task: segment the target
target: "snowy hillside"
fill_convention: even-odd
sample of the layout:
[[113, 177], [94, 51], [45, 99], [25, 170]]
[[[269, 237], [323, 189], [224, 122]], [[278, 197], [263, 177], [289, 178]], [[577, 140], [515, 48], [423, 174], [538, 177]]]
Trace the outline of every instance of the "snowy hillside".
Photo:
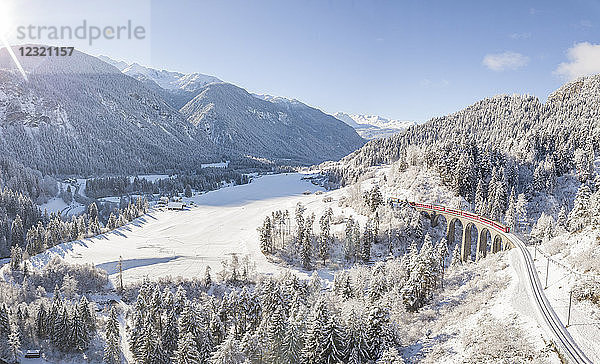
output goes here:
[[335, 112], [333, 116], [356, 129], [357, 131], [363, 138], [370, 139], [380, 138], [389, 136], [405, 130], [411, 126], [416, 124], [415, 122], [394, 120], [375, 115], [367, 115], [349, 114], [341, 112]]
[[266, 101], [250, 94], [245, 90], [231, 84], [223, 83], [214, 83], [205, 86], [197, 96], [181, 108], [181, 113], [203, 133], [207, 133], [211, 141], [217, 145], [242, 152], [253, 156], [307, 164], [317, 163], [326, 160], [337, 160], [363, 145], [364, 141], [353, 129], [331, 116], [297, 101], [289, 102], [282, 99], [272, 99]]
[[192, 127], [178, 111], [166, 103], [157, 93], [153, 92], [136, 80], [121, 73], [114, 67], [94, 57], [76, 51], [68, 60], [60, 57], [23, 57], [23, 66], [29, 74], [29, 82], [25, 82], [19, 74], [14, 72], [14, 65], [4, 48], [0, 52], [0, 129], [2, 133], [0, 149], [4, 156], [12, 158], [46, 174], [72, 174], [79, 175], [108, 172], [117, 173], [161, 172], [168, 168], [212, 162], [219, 159], [214, 157], [218, 150], [208, 139], [203, 131]]
[[330, 160], [337, 160], [363, 145], [363, 140], [353, 131], [344, 124], [329, 116], [296, 100], [267, 95], [251, 95], [243, 89], [231, 84], [225, 83], [214, 77], [198, 73], [186, 74], [149, 68], [135, 63], [128, 65], [102, 56], [103, 60], [120, 68], [122, 72], [142, 82], [147, 87], [157, 93], [171, 106], [178, 109], [189, 122], [196, 126], [201, 135], [207, 133], [212, 142], [226, 150], [232, 150], [254, 157], [273, 159], [285, 163], [295, 163], [310, 164]]

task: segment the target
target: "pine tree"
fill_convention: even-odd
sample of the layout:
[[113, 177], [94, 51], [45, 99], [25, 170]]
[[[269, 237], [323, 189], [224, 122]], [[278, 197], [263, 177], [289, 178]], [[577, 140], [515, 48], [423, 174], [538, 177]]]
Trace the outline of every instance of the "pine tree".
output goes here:
[[177, 364], [199, 364], [201, 363], [198, 352], [196, 348], [196, 344], [193, 335], [190, 333], [188, 333], [178, 339], [178, 347], [175, 358]]
[[564, 206], [562, 206], [557, 217], [557, 219], [556, 223], [558, 228], [561, 229], [566, 230], [567, 226], [567, 216], [566, 211]]
[[21, 352], [20, 347], [21, 349], [21, 344], [19, 336], [19, 330], [16, 325], [12, 324], [10, 330], [10, 334], [8, 338], [8, 356], [9, 362], [14, 363], [18, 363]]
[[527, 212], [527, 201], [525, 196], [522, 192], [517, 198], [516, 209], [516, 227], [518, 231], [523, 231], [527, 222], [528, 215]]
[[162, 333], [161, 339], [162, 345], [167, 356], [172, 358], [177, 348], [178, 336], [178, 323], [176, 314], [174, 310], [169, 310], [167, 315]]
[[352, 231], [353, 241], [352, 246], [353, 244], [355, 254], [354, 261], [359, 261], [363, 250], [362, 245], [360, 227], [359, 221], [355, 221], [354, 224]]
[[301, 329], [301, 324], [291, 317], [289, 317], [287, 322], [285, 334], [283, 340], [283, 358], [282, 362], [289, 363], [300, 363], [302, 357], [303, 339]]
[[67, 351], [72, 349], [76, 349], [72, 342], [73, 334], [71, 325], [69, 321], [69, 316], [66, 307], [59, 307], [57, 313], [56, 317], [56, 321], [53, 328], [51, 338], [53, 342], [56, 347], [63, 351]]
[[301, 249], [300, 253], [301, 257], [302, 265], [306, 270], [311, 269], [312, 265], [312, 239], [311, 234], [306, 231], [303, 234], [303, 240], [301, 243]]
[[475, 210], [477, 214], [483, 215], [487, 215], [487, 187], [483, 179], [479, 179], [476, 190], [475, 197]]
[[221, 320], [217, 314], [213, 314], [209, 325], [210, 329], [210, 337], [212, 338], [212, 342], [213, 348], [221, 344], [225, 338], [226, 328]]
[[353, 298], [354, 294], [351, 283], [350, 275], [346, 274], [344, 277], [343, 281], [342, 292], [342, 296], [344, 299], [348, 299]]
[[278, 307], [269, 318], [267, 328], [267, 334], [266, 339], [268, 347], [267, 352], [268, 363], [276, 364], [284, 361], [284, 347], [283, 338], [285, 337], [286, 327], [286, 318], [281, 307]]
[[330, 208], [320, 219], [320, 227], [321, 233], [319, 239], [319, 256], [323, 262], [323, 265], [325, 265], [326, 260], [329, 256], [331, 228], [330, 227], [333, 212]]
[[78, 314], [79, 313], [74, 313], [71, 325], [70, 342], [70, 347], [81, 352], [87, 349], [89, 343], [90, 337], [87, 331], [86, 325]]
[[348, 333], [348, 343], [347, 347], [348, 353], [348, 363], [358, 364], [367, 363], [370, 359], [370, 355], [373, 350], [371, 345], [371, 341], [367, 334], [367, 330], [361, 317], [353, 310], [349, 314], [347, 322], [349, 326]]
[[119, 324], [115, 307], [112, 307], [106, 324], [106, 341], [104, 351], [104, 362], [108, 364], [117, 364], [121, 362], [120, 358], [121, 354], [120, 347], [120, 341]]
[[515, 189], [513, 188], [510, 196], [507, 211], [506, 209], [505, 222], [506, 224], [509, 228], [514, 229], [516, 225], [517, 203], [516, 198]]
[[365, 262], [370, 261], [371, 257], [371, 248], [375, 240], [373, 228], [373, 221], [369, 218], [365, 226], [365, 230], [363, 236], [361, 248], [362, 248], [361, 253], [361, 259]]
[[11, 255], [10, 264], [11, 270], [16, 271], [20, 270], [22, 261], [23, 259], [23, 255], [21, 247], [17, 245], [18, 246], [13, 246], [11, 249]]
[[378, 306], [376, 306], [370, 309], [367, 320], [366, 325], [367, 330], [366, 334], [370, 342], [370, 359], [375, 360], [380, 355], [381, 351], [385, 346], [387, 333], [386, 332], [389, 321], [389, 315], [388, 311]]
[[456, 244], [452, 255], [452, 261], [451, 263], [453, 267], [460, 265], [462, 265], [462, 260], [461, 255], [460, 248], [459, 244]]
[[346, 222], [345, 228], [344, 251], [344, 256], [346, 261], [349, 261], [355, 254], [354, 238], [353, 236], [354, 220], [351, 215]]
[[371, 211], [372, 212], [376, 212], [375, 211], [379, 205], [380, 206], [383, 202], [383, 198], [380, 190], [378, 186], [376, 184], [369, 192], [367, 198], [367, 203]]
[[11, 226], [11, 241], [12, 245], [20, 247], [24, 245], [24, 238], [25, 230], [24, 232], [23, 222], [19, 214], [17, 214], [14, 219]]
[[10, 322], [9, 318], [8, 309], [5, 303], [1, 303], [3, 304], [0, 307], [0, 337], [7, 337], [10, 333]]
[[117, 219], [113, 212], [110, 215], [106, 226], [108, 230], [113, 230], [117, 228]]
[[575, 199], [573, 208], [568, 216], [568, 226], [570, 231], [574, 232], [581, 229], [590, 224], [591, 220], [590, 207], [591, 190], [586, 184], [582, 184], [578, 190]]
[[437, 257], [439, 264], [439, 270], [438, 272], [440, 277], [440, 281], [443, 283], [444, 276], [446, 264], [446, 259], [449, 253], [448, 249], [448, 245], [446, 239], [444, 238], [438, 242], [437, 247]]
[[170, 364], [170, 358], [167, 353], [164, 349], [160, 337], [154, 334], [151, 343], [150, 352], [148, 357], [149, 359], [149, 363], [154, 364]]
[[235, 333], [233, 331], [228, 334], [226, 339], [217, 349], [212, 355], [209, 361], [212, 364], [242, 364], [245, 358], [242, 352], [238, 341], [235, 337]]
[[342, 362], [346, 355], [346, 336], [342, 329], [338, 324], [334, 316], [335, 315], [330, 315], [324, 326], [321, 328], [320, 337], [322, 345], [321, 351], [319, 354], [319, 363], [336, 364]]
[[503, 219], [506, 211], [508, 198], [507, 193], [507, 185], [502, 172], [498, 172], [498, 176], [496, 180], [495, 188], [493, 192], [493, 196], [491, 214], [492, 218], [499, 220]]
[[318, 301], [314, 309], [307, 325], [307, 330], [305, 334], [305, 345], [302, 351], [302, 362], [308, 364], [318, 364], [322, 363], [321, 358], [322, 360], [321, 354], [323, 351], [323, 344], [321, 334], [321, 327], [323, 327], [326, 322], [328, 316], [325, 307], [325, 303], [322, 301]]
[[37, 314], [36, 317], [36, 334], [39, 339], [45, 339], [48, 333], [48, 317], [44, 303], [42, 302], [38, 308]]
[[268, 216], [266, 216], [262, 227], [258, 229], [260, 236], [260, 243], [261, 251], [265, 254], [272, 253], [273, 249], [273, 235], [271, 218]]
[[94, 221], [98, 219], [98, 210], [97, 206], [93, 201], [88, 207], [88, 214], [90, 221]]

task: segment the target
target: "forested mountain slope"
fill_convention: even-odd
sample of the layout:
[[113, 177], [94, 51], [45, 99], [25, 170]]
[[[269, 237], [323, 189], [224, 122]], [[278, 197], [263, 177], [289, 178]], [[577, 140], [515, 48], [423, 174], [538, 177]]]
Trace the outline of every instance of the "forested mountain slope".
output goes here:
[[0, 55], [0, 153], [46, 174], [73, 174], [154, 172], [183, 167], [189, 168], [200, 163], [215, 160], [219, 150], [207, 138], [203, 131], [192, 127], [174, 108], [170, 106], [158, 95], [136, 80], [123, 74], [116, 68], [91, 56], [75, 51], [72, 57], [23, 57], [21, 61], [28, 74], [28, 82], [17, 72], [5, 49], [1, 49]]
[[480, 101], [465, 109], [447, 116], [436, 118], [388, 138], [369, 141], [364, 147], [342, 159], [339, 163], [326, 163], [322, 165], [331, 182], [344, 185], [357, 181], [367, 174], [369, 167], [381, 164], [391, 164], [400, 171], [412, 165], [422, 165], [438, 173], [443, 184], [467, 201], [468, 205], [462, 207], [503, 222], [518, 232], [529, 232], [539, 219], [544, 220], [543, 214], [563, 224], [585, 226], [587, 222], [580, 223], [580, 216], [600, 216], [600, 211], [593, 199], [575, 196], [600, 196], [600, 176], [594, 167], [600, 144], [600, 76], [596, 75], [570, 82], [551, 94], [547, 102], [543, 103], [531, 96], [497, 96]]
[[[450, 115], [435, 118], [423, 124], [414, 126], [401, 133], [388, 138], [370, 141], [362, 148], [341, 160], [343, 165], [359, 168], [397, 161], [406, 155], [409, 146], [418, 146], [430, 150], [446, 147], [461, 149], [467, 144], [474, 144], [484, 149], [492, 149], [515, 158], [519, 162], [537, 164], [551, 154], [554, 162], [573, 163], [576, 149], [597, 150], [600, 142], [600, 75], [594, 75], [568, 83], [550, 95], [547, 103], [541, 103], [537, 98], [530, 96], [497, 96], [480, 101], [465, 109]], [[349, 170], [345, 177], [352, 177], [353, 172]]]
[[117, 67], [124, 73], [138, 80], [161, 97], [170, 105], [180, 111], [188, 121], [203, 132], [207, 132], [210, 140], [219, 147], [255, 157], [267, 158], [293, 164], [297, 163], [310, 164], [339, 159], [363, 145], [364, 141], [354, 130], [335, 118], [296, 100], [290, 100], [280, 97], [264, 95], [252, 95], [242, 88], [223, 82], [216, 77], [197, 73], [184, 74], [179, 72], [152, 69], [135, 63], [130, 65], [101, 56], [101, 59]]
[[284, 160], [289, 160], [305, 163], [316, 163], [328, 160], [336, 160], [362, 146], [364, 142], [354, 129], [335, 118], [300, 102], [275, 98], [268, 100], [253, 96], [243, 89], [228, 83], [213, 83], [205, 86], [198, 95], [181, 109], [183, 115], [200, 130], [207, 133], [211, 141], [220, 146], [256, 156]]
[[215, 82], [224, 82], [216, 77], [199, 73], [184, 74], [184, 73], [165, 70], [159, 70], [143, 66], [137, 63], [128, 64], [122, 61], [117, 61], [105, 56], [99, 56], [100, 59], [118, 68], [121, 72], [138, 80], [163, 97], [167, 103], [177, 109], [179, 109], [196, 96], [205, 85]]

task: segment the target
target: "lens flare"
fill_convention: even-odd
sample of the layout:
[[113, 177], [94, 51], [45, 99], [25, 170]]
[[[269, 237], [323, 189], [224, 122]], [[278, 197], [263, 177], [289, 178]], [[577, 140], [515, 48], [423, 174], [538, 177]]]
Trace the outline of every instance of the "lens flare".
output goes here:
[[17, 56], [11, 47], [10, 44], [6, 38], [6, 34], [10, 30], [11, 20], [14, 16], [11, 5], [11, 1], [2, 0], [0, 3], [0, 40], [6, 49], [8, 53], [17, 67], [17, 68], [25, 80], [27, 82], [27, 74], [23, 68]]
[[21, 64], [10, 45], [8, 39], [7, 41], [6, 34], [9, 32], [14, 14], [13, 13], [10, 1], [1, 0], [0, 3], [0, 41], [7, 50], [10, 56], [14, 62], [17, 68], [27, 82], [28, 80], [27, 75]]

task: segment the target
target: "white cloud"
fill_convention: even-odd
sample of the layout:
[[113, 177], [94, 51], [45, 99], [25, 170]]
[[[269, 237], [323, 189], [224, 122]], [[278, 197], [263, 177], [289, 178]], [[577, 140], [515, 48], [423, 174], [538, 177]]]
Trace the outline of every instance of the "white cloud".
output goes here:
[[574, 79], [581, 76], [600, 73], [600, 44], [593, 44], [586, 42], [575, 44], [575, 45], [567, 50], [567, 57], [569, 61], [560, 64], [555, 71], [555, 73], [562, 76], [567, 79]]
[[502, 53], [492, 54], [487, 54], [484, 58], [482, 63], [487, 67], [493, 71], [514, 70], [521, 68], [527, 65], [529, 61], [528, 57], [516, 52], [507, 51]]

